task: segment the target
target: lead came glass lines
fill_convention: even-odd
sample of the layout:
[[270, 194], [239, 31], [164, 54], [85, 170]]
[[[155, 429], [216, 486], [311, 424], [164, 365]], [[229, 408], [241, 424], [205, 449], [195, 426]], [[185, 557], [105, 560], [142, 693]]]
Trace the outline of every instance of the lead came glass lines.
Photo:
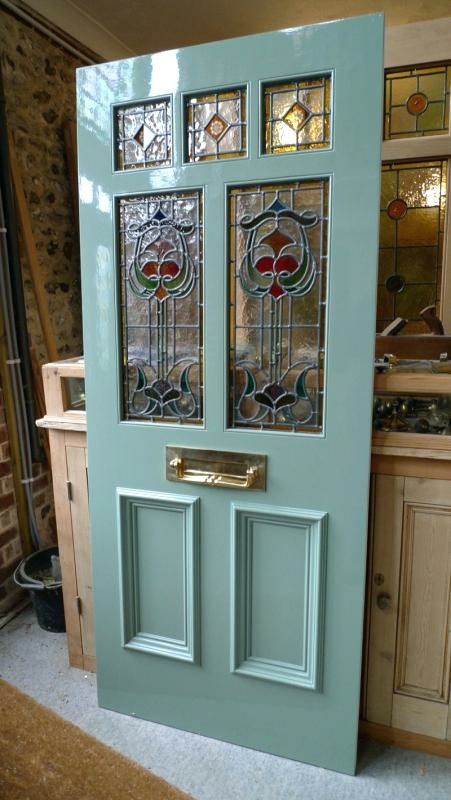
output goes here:
[[330, 104], [331, 84], [330, 75], [303, 78], [295, 81], [291, 80], [277, 84], [268, 84], [263, 87], [265, 118], [265, 153], [276, 154], [329, 147], [331, 140], [331, 109]]
[[402, 70], [388, 70], [385, 74], [385, 118], [384, 139], [419, 137], [427, 135], [437, 135], [449, 133], [451, 63], [442, 63], [434, 66], [420, 67], [412, 67]]
[[424, 333], [429, 330], [419, 314], [426, 307], [434, 304], [440, 317], [441, 278], [443, 257], [443, 242], [446, 206], [446, 160], [415, 162], [396, 162], [382, 166], [378, 288], [377, 331], [381, 331], [395, 318], [399, 316], [409, 321], [401, 333]]
[[202, 259], [202, 196], [199, 190], [188, 192], [174, 192], [123, 198], [119, 199], [122, 320], [124, 418], [149, 420], [155, 422], [200, 423], [203, 419], [203, 390]]
[[185, 98], [185, 113], [187, 125], [187, 153], [188, 161], [193, 162], [223, 159], [233, 157], [241, 157], [246, 155], [246, 88], [236, 88], [193, 95]]
[[126, 170], [144, 167], [160, 167], [172, 164], [172, 126], [171, 103], [170, 98], [160, 98], [141, 104], [116, 108], [117, 149], [116, 156], [116, 168], [120, 170]]
[[328, 178], [284, 184], [235, 187], [229, 193], [229, 236], [230, 258], [229, 279], [230, 315], [229, 349], [230, 367], [229, 390], [230, 401], [229, 424], [234, 427], [298, 431], [320, 433], [323, 427], [323, 376], [325, 336], [328, 200]]

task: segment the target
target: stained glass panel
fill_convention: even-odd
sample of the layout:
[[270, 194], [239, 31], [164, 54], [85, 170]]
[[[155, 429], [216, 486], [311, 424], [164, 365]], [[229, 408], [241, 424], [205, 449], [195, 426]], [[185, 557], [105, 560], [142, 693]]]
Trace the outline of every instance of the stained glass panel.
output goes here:
[[116, 108], [117, 149], [116, 168], [122, 170], [134, 169], [141, 167], [159, 167], [171, 164], [172, 154], [172, 129], [171, 106], [170, 98], [161, 98], [153, 100], [149, 100], [144, 104]]
[[265, 152], [273, 154], [330, 147], [331, 108], [330, 103], [330, 76], [315, 76], [279, 84], [269, 84], [264, 86], [265, 131]]
[[202, 198], [200, 190], [189, 192], [177, 192], [121, 198], [119, 202], [123, 359], [124, 397], [123, 411], [125, 419], [143, 419], [157, 422], [200, 423], [203, 417], [202, 313]]
[[397, 316], [410, 320], [402, 333], [424, 332], [428, 330], [420, 315], [421, 310], [429, 305], [436, 305], [438, 316], [440, 312], [441, 273], [443, 253], [443, 233], [446, 197], [446, 160], [424, 162], [400, 162], [384, 165], [382, 170], [380, 238], [378, 288], [377, 330], [381, 331]]
[[388, 70], [385, 74], [385, 118], [384, 139], [416, 137], [420, 136], [444, 134], [449, 132], [449, 109], [451, 74], [451, 66], [448, 62], [433, 66], [423, 67], [414, 67], [402, 70]]
[[246, 155], [246, 90], [241, 88], [188, 96], [185, 100], [185, 112], [187, 124], [187, 152], [188, 160], [192, 162], [238, 157]]
[[316, 179], [273, 185], [242, 186], [231, 189], [229, 195], [229, 235], [230, 257], [229, 280], [230, 310], [230, 368], [229, 391], [230, 400], [229, 425], [233, 427], [313, 432], [320, 433], [323, 425], [323, 371], [325, 323], [328, 208], [328, 179]]

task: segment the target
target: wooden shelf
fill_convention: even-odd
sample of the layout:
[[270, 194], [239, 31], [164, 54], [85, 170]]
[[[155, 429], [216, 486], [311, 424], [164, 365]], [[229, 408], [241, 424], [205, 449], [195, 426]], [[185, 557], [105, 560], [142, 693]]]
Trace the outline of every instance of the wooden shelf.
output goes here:
[[439, 373], [399, 372], [389, 370], [383, 373], [376, 373], [374, 380], [374, 392], [377, 393], [381, 392], [414, 394], [418, 393], [426, 395], [431, 394], [451, 394], [451, 373]]

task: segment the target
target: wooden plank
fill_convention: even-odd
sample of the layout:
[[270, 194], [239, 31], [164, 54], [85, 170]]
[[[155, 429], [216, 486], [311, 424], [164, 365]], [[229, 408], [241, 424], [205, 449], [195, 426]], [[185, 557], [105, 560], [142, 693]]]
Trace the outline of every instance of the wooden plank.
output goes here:
[[440, 461], [451, 461], [451, 450], [432, 450], [416, 448], [394, 447], [387, 445], [381, 446], [373, 442], [372, 453], [375, 456], [379, 455], [392, 456], [394, 457], [399, 456], [404, 458], [425, 460], [432, 459]]
[[407, 478], [405, 484], [405, 501], [413, 503], [422, 503], [428, 505], [434, 505], [447, 507], [451, 507], [451, 482], [447, 480], [435, 480], [431, 481], [424, 478]]
[[451, 742], [394, 728], [388, 726], [361, 720], [359, 726], [359, 732], [362, 736], [394, 746], [417, 751], [447, 758], [451, 758]]
[[393, 727], [419, 734], [433, 737], [444, 740], [446, 736], [448, 709], [447, 705], [428, 700], [410, 697], [400, 694], [394, 694], [393, 699], [393, 706], [392, 723]]
[[375, 373], [374, 384], [374, 389], [375, 393], [382, 392], [404, 393], [439, 394], [451, 394], [451, 373], [440, 373], [398, 372], [394, 370], [388, 370], [382, 373]]
[[[404, 478], [378, 475], [375, 480], [373, 531], [372, 571], [368, 590], [370, 597], [369, 613], [370, 617], [370, 624], [368, 654], [368, 679], [367, 683], [365, 715], [368, 720], [388, 725], [391, 723], [397, 622], [399, 570], [402, 524]], [[377, 598], [381, 592], [388, 593], [391, 599], [387, 608], [383, 610], [378, 607]]]
[[66, 455], [68, 478], [71, 483], [70, 509], [71, 513], [74, 556], [76, 571], [78, 593], [81, 603], [80, 618], [83, 658], [88, 657], [94, 659], [95, 655], [94, 624], [92, 586], [91, 545], [88, 505], [88, 492], [86, 466], [86, 447], [74, 445], [72, 433], [65, 436]]
[[[45, 414], [45, 404], [44, 393], [41, 369], [38, 362], [35, 350], [31, 347], [30, 352], [30, 359], [35, 395], [37, 413], [40, 415]], [[41, 437], [42, 446], [43, 446], [46, 458], [47, 464], [51, 465], [51, 459], [48, 435], [45, 431]]]
[[443, 353], [447, 353], [449, 358], [451, 358], [451, 336], [417, 335], [401, 335], [397, 336], [376, 336], [376, 342], [375, 353], [376, 357], [381, 358], [387, 354], [392, 354], [400, 358], [417, 359], [436, 360], [440, 358]]
[[83, 668], [83, 658], [80, 619], [76, 602], [77, 592], [76, 567], [74, 553], [71, 514], [67, 491], [67, 471], [65, 441], [65, 435], [64, 431], [49, 430], [52, 464], [52, 472], [59, 553], [60, 557], [63, 585], [63, 597], [66, 623], [67, 641], [69, 656], [69, 663], [74, 666]]
[[428, 478], [442, 480], [451, 480], [451, 460], [441, 460], [430, 458], [420, 458], [385, 455], [373, 455], [371, 462], [371, 471], [377, 474], [411, 477], [412, 478]]
[[[449, 615], [451, 572], [451, 507], [434, 504], [435, 484], [440, 482], [428, 480], [421, 483], [431, 502], [427, 506], [424, 502], [406, 502], [404, 506], [403, 537], [402, 547], [395, 690], [406, 695], [447, 704], [449, 699], [450, 661]], [[404, 497], [407, 497], [407, 485], [412, 482], [406, 480]], [[447, 482], [449, 495], [451, 495], [451, 484]]]
[[395, 432], [374, 431], [372, 438], [373, 444], [381, 446], [387, 445], [393, 447], [417, 448], [423, 451], [431, 450], [451, 451], [451, 436], [436, 434], [423, 434]]
[[430, 136], [385, 140], [382, 144], [382, 162], [390, 162], [405, 159], [411, 159], [416, 161], [421, 159], [428, 158], [434, 159], [446, 157], [451, 154], [451, 136], [446, 135]]
[[68, 418], [61, 419], [61, 417], [51, 417], [47, 415], [40, 419], [36, 420], [36, 426], [42, 428], [63, 430], [82, 431], [86, 431], [87, 427], [86, 422], [86, 415], [82, 412], [76, 412], [80, 414], [80, 419], [75, 419], [71, 416]]
[[55, 361], [59, 358], [52, 326], [49, 312], [46, 292], [44, 286], [43, 276], [33, 235], [30, 217], [25, 195], [13, 138], [10, 132], [8, 139], [11, 175], [15, 198], [17, 215], [21, 231], [36, 300], [37, 308], [48, 356], [51, 361]]
[[6, 423], [10, 448], [11, 469], [12, 473], [18, 524], [23, 556], [29, 555], [34, 549], [30, 531], [30, 525], [24, 488], [20, 450], [17, 429], [17, 413], [12, 391], [10, 368], [7, 363], [8, 355], [3, 315], [0, 307], [0, 377], [3, 393]]

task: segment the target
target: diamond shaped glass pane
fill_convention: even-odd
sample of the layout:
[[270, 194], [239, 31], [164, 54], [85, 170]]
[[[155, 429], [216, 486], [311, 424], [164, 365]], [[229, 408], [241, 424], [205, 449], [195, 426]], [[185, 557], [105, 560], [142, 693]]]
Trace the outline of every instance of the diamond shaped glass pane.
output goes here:
[[143, 167], [158, 167], [170, 165], [172, 160], [172, 126], [171, 103], [170, 98], [160, 98], [155, 100], [151, 100], [145, 104], [116, 108], [116, 131], [117, 135], [116, 168], [120, 170], [125, 170]]
[[192, 95], [185, 98], [185, 117], [187, 121], [186, 144], [187, 160], [193, 162], [197, 161], [221, 159], [246, 156], [246, 88], [237, 88], [223, 91]]
[[330, 75], [308, 77], [276, 84], [268, 84], [263, 86], [263, 95], [265, 115], [264, 126], [264, 152], [274, 154], [330, 147], [331, 138], [331, 82]]

